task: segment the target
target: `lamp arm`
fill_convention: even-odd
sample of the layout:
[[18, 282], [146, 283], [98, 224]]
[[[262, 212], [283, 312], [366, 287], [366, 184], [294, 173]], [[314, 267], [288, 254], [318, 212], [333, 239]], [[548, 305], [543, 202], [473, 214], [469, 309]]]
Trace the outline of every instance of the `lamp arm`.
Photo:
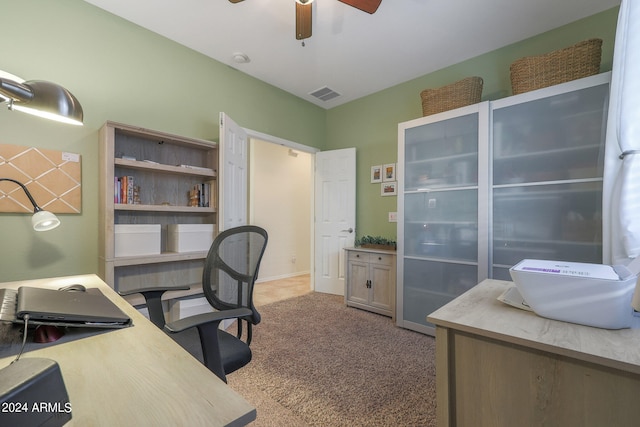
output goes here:
[[8, 97], [13, 100], [30, 101], [33, 97], [33, 92], [29, 87], [24, 84], [14, 81], [8, 79], [0, 78], [0, 94]]
[[34, 208], [34, 213], [36, 213], [43, 210], [37, 204], [25, 185], [18, 181], [10, 178], [0, 178], [0, 181], [9, 181], [19, 185], [23, 190], [29, 199], [32, 204]]

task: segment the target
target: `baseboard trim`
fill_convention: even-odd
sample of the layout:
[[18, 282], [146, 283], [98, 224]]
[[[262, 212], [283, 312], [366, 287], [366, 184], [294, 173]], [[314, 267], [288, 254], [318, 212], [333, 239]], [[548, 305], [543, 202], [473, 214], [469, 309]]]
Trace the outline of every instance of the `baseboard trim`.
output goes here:
[[264, 278], [261, 278], [256, 281], [256, 283], [260, 283], [278, 280], [286, 279], [310, 274], [310, 271], [305, 271], [303, 272], [296, 272], [277, 276], [273, 276]]

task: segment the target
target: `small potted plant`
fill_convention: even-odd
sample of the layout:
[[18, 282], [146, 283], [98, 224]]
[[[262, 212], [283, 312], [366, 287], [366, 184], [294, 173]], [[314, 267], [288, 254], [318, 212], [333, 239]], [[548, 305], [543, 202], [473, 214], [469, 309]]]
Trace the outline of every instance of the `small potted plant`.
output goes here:
[[365, 235], [355, 240], [355, 246], [357, 247], [379, 249], [392, 250], [396, 250], [396, 241], [394, 240], [379, 236]]

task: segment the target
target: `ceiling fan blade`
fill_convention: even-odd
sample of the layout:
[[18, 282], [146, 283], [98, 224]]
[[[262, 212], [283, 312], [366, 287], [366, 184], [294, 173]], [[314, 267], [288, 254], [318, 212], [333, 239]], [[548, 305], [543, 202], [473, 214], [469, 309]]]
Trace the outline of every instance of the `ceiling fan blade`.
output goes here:
[[338, 0], [343, 3], [344, 3], [361, 10], [370, 14], [375, 13], [379, 6], [382, 0]]
[[303, 5], [295, 1], [296, 11], [296, 39], [301, 40], [311, 37], [312, 33], [312, 5], [314, 4], [310, 3]]
[[232, 3], [238, 3], [242, 1], [244, 0], [228, 0]]

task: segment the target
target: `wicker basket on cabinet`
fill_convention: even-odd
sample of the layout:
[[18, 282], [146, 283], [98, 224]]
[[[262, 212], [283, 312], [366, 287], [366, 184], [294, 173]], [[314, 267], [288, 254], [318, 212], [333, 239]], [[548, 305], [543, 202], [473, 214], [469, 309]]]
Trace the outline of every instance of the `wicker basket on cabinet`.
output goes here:
[[513, 95], [518, 94], [550, 86], [593, 75], [598, 74], [600, 69], [602, 39], [589, 39], [568, 47], [540, 55], [520, 58], [512, 63], [510, 67], [510, 73]]
[[456, 82], [439, 88], [423, 90], [420, 94], [422, 101], [423, 116], [426, 116], [480, 102], [483, 88], [483, 78], [475, 76], [463, 79]]

